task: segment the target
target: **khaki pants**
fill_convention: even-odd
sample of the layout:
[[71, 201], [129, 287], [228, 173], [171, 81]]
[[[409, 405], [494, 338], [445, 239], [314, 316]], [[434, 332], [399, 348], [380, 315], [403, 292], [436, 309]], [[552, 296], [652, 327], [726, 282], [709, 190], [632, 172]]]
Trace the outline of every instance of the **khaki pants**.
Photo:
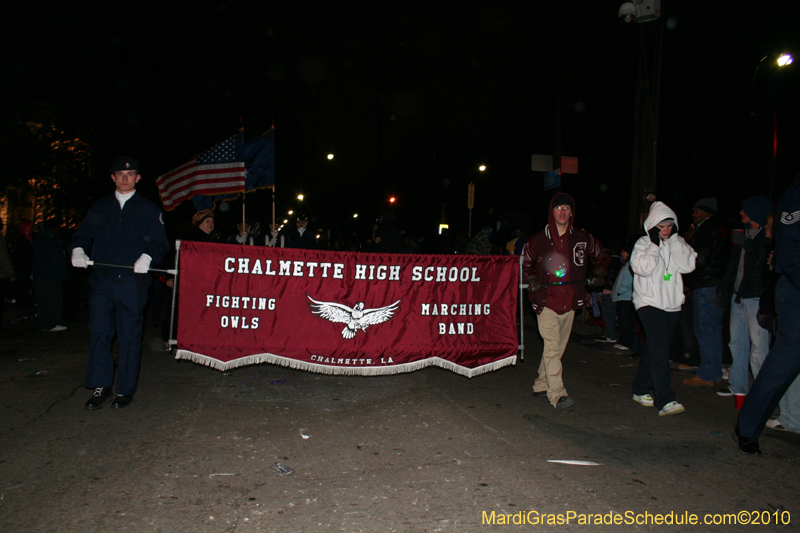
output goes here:
[[548, 391], [547, 397], [551, 404], [555, 407], [559, 399], [567, 395], [562, 379], [562, 368], [561, 359], [568, 343], [574, 318], [574, 309], [561, 315], [548, 308], [544, 309], [537, 317], [539, 331], [544, 341], [544, 347], [541, 361], [538, 371], [538, 377], [533, 386], [534, 392]]

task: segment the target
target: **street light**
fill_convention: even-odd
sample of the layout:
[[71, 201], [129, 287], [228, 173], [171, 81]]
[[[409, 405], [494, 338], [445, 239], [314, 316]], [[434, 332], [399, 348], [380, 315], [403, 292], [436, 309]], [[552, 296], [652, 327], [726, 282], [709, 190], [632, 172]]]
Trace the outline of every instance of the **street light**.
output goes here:
[[[772, 103], [772, 139], [769, 181], [769, 198], [772, 199], [776, 172], [778, 131], [777, 124], [777, 105], [774, 87], [771, 87]], [[756, 116], [754, 101], [755, 101], [755, 86], [757, 77], [762, 63], [771, 56], [766, 54], [759, 62], [755, 69], [752, 82], [751, 93], [752, 102], [751, 103], [751, 116]], [[778, 70], [793, 63], [793, 57], [788, 53], [781, 53], [775, 60]]]
[[297, 200], [302, 201], [304, 200], [304, 195], [302, 194], [298, 194], [297, 199]]
[[334, 159], [334, 155], [333, 153], [329, 153], [328, 155], [327, 153], [327, 158], [328, 160], [332, 160]]
[[482, 172], [486, 171], [487, 167], [486, 165], [480, 165], [478, 168], [479, 171]]

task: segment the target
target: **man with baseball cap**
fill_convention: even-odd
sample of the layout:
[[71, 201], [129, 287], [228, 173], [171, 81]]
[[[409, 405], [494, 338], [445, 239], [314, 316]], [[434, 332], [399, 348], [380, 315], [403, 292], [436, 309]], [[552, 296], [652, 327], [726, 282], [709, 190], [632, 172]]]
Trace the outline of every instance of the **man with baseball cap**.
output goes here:
[[715, 303], [717, 288], [721, 282], [725, 271], [726, 257], [725, 243], [717, 220], [718, 206], [716, 197], [698, 199], [693, 208], [692, 215], [694, 232], [685, 240], [697, 254], [694, 271], [683, 276], [684, 286], [691, 291], [692, 314], [692, 330], [697, 341], [700, 353], [700, 366], [696, 375], [683, 380], [684, 385], [699, 387], [705, 386], [712, 387], [722, 378], [723, 324], [724, 307], [718, 307]]
[[744, 199], [740, 213], [743, 229], [732, 233], [733, 246], [724, 279], [720, 286], [718, 304], [724, 307], [730, 304], [730, 346], [732, 361], [728, 382], [729, 386], [716, 393], [721, 396], [736, 396], [736, 405], [740, 408], [750, 388], [750, 371], [756, 379], [769, 350], [769, 332], [759, 325], [757, 318], [761, 295], [767, 290], [770, 275], [768, 263], [768, 257], [773, 248], [773, 241], [767, 237], [766, 226], [768, 216], [773, 207], [772, 202], [764, 196], [755, 196]]
[[162, 211], [157, 205], [136, 193], [136, 185], [141, 178], [137, 161], [130, 157], [119, 157], [110, 166], [111, 178], [115, 185], [115, 191], [94, 203], [74, 236], [69, 248], [73, 267], [87, 268], [90, 260], [96, 263], [90, 281], [89, 312], [90, 350], [85, 386], [95, 390], [85, 405], [86, 410], [96, 410], [112, 399], [112, 387], [114, 383], [114, 358], [112, 352], [112, 341], [116, 333], [119, 344], [119, 359], [116, 392], [111, 408], [123, 408], [130, 404], [137, 387], [140, 362], [143, 313], [151, 278], [147, 273], [151, 263], [159, 264], [170, 248], [164, 228]]
[[[583, 306], [586, 295], [586, 284], [593, 287], [602, 287], [612, 259], [604, 247], [590, 234], [573, 226], [575, 206], [573, 198], [566, 193], [558, 193], [551, 201], [547, 227], [528, 241], [523, 250], [523, 269], [528, 285], [529, 299], [537, 316], [539, 331], [545, 343], [536, 381], [533, 386], [534, 396], [547, 398], [554, 408], [566, 409], [574, 405], [574, 400], [568, 396], [563, 383], [561, 360], [570, 337], [575, 311]], [[593, 268], [587, 279], [589, 262]]]

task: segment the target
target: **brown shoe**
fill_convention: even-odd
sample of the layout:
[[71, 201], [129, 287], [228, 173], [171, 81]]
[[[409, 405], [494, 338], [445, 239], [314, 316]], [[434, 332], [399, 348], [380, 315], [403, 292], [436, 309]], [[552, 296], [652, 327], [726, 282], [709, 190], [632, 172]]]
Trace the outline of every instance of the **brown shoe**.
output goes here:
[[699, 376], [695, 375], [690, 378], [684, 379], [682, 383], [685, 385], [690, 386], [701, 387], [699, 386], [714, 387], [716, 384], [716, 382], [702, 380]]

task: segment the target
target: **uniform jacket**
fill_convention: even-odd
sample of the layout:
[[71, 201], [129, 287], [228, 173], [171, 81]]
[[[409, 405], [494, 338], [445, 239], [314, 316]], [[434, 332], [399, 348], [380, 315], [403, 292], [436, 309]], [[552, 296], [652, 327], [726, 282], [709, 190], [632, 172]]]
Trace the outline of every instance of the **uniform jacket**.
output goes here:
[[[559, 237], [555, 222], [551, 199], [551, 204], [548, 216], [549, 221], [545, 229], [532, 237], [523, 249], [523, 270], [525, 278], [533, 275], [542, 283], [566, 281], [585, 281], [589, 262], [593, 269], [598, 269], [605, 275], [608, 271], [610, 263], [609, 255], [600, 242], [587, 232], [574, 227], [575, 210], [564, 235]], [[586, 285], [548, 286], [527, 296], [537, 314], [540, 314], [547, 305], [548, 296], [552, 297], [559, 290], [562, 298], [571, 294], [572, 310], [582, 307], [586, 294]], [[559, 247], [555, 239], [561, 239], [567, 253], [565, 258], [557, 251]], [[566, 270], [565, 275], [559, 278], [555, 272], [563, 266]]]
[[[163, 214], [157, 205], [136, 192], [121, 208], [115, 194], [111, 193], [94, 203], [79, 228], [75, 233], [68, 253], [79, 246], [94, 262], [131, 266], [144, 252], [152, 258], [151, 265], [158, 265], [170, 249], [163, 223]], [[134, 274], [132, 269], [115, 268], [96, 266], [93, 275], [104, 278], [134, 278], [140, 291], [146, 290], [152, 280], [149, 274]]]
[[314, 249], [319, 249], [318, 243], [312, 231], [307, 226], [306, 229], [301, 236], [297, 228], [293, 228], [285, 234], [284, 246], [287, 248]]
[[775, 209], [776, 245], [776, 271], [787, 277], [796, 288], [800, 291], [800, 184], [796, 184], [787, 190], [781, 197]]
[[[629, 263], [634, 274], [634, 289], [632, 301], [637, 310], [648, 305], [669, 312], [678, 312], [685, 300], [683, 288], [682, 274], [694, 271], [697, 254], [678, 233], [673, 233], [668, 239], [660, 241], [659, 245], [654, 244], [648, 235], [641, 237], [635, 244]], [[645, 233], [667, 218], [673, 218], [676, 231], [678, 229], [677, 218], [674, 212], [662, 202], [657, 201], [652, 204], [649, 215], [644, 223]]]

